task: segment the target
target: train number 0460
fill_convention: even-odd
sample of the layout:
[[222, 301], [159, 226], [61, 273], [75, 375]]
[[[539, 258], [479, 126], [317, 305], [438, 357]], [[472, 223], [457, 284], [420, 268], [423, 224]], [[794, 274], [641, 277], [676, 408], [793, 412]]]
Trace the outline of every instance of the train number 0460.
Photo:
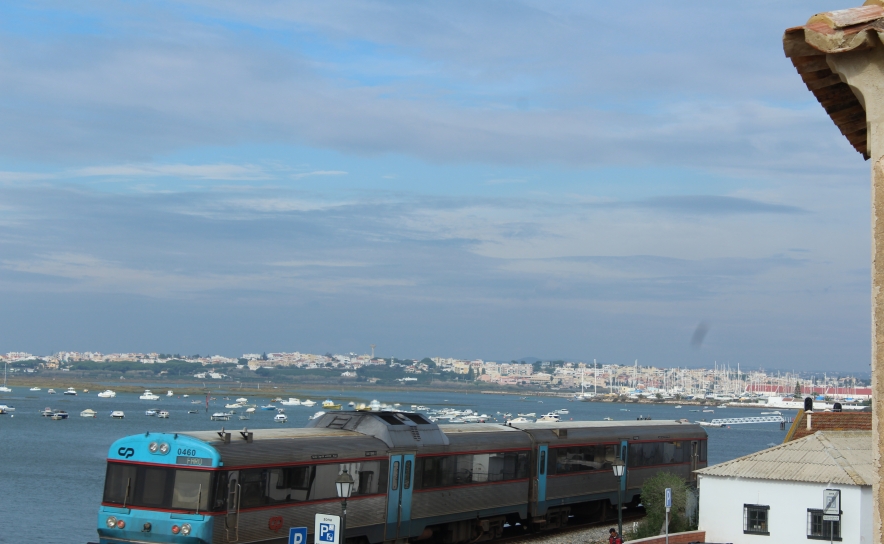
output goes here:
[[192, 457], [196, 456], [196, 451], [195, 449], [183, 448], [179, 448], [177, 454], [180, 456], [187, 456]]

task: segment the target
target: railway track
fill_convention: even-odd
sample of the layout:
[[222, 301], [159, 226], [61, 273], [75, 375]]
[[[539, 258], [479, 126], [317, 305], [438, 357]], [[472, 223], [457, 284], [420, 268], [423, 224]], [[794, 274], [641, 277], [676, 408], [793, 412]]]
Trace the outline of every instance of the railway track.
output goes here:
[[[563, 543], [568, 541], [567, 536], [591, 529], [617, 527], [617, 519], [601, 521], [575, 521], [562, 528], [530, 532], [526, 530], [519, 532], [519, 527], [511, 527], [506, 529], [503, 536], [494, 540], [494, 544], [509, 544], [517, 542], [540, 542], [548, 539]], [[645, 514], [643, 508], [628, 510], [624, 510], [623, 519], [624, 527], [644, 518]], [[603, 538], [607, 540], [607, 533]]]

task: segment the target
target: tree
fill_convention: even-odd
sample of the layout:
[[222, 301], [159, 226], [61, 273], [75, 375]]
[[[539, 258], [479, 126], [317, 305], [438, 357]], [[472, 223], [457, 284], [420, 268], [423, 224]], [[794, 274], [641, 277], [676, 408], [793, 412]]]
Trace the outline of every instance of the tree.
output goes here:
[[665, 488], [671, 488], [672, 494], [672, 506], [669, 518], [669, 533], [682, 532], [690, 529], [690, 522], [685, 514], [688, 486], [684, 479], [675, 474], [667, 472], [658, 472], [655, 476], [645, 481], [641, 494], [641, 501], [645, 508], [646, 516], [639, 524], [635, 533], [631, 536], [636, 539], [660, 535], [665, 524]]
[[798, 398], [802, 396], [802, 389], [798, 381], [796, 381], [796, 383], [794, 393], [795, 397]]

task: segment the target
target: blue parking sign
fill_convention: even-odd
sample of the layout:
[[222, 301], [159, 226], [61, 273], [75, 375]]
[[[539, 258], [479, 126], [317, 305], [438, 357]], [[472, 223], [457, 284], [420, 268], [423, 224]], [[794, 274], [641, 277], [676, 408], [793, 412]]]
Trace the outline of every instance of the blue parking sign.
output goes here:
[[289, 537], [288, 544], [306, 544], [307, 536], [307, 527], [292, 527], [289, 531]]
[[340, 544], [340, 517], [335, 515], [323, 514], [315, 514], [314, 537], [314, 544]]

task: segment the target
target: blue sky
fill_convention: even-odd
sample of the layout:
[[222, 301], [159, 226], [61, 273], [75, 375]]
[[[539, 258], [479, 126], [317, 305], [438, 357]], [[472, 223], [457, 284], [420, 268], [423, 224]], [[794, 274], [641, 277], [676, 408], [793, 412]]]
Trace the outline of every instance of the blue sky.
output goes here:
[[[0, 14], [0, 351], [139, 350], [229, 354], [258, 351], [365, 352], [373, 342], [382, 356], [453, 356], [505, 360], [528, 356], [664, 365], [710, 365], [715, 361], [764, 368], [867, 371], [869, 358], [869, 167], [838, 132], [782, 54], [781, 33], [818, 12], [851, 6], [819, 2], [592, 2], [243, 2], [198, 0], [177, 2], [3, 2]], [[703, 320], [710, 328], [701, 347], [691, 347], [692, 333]]]

